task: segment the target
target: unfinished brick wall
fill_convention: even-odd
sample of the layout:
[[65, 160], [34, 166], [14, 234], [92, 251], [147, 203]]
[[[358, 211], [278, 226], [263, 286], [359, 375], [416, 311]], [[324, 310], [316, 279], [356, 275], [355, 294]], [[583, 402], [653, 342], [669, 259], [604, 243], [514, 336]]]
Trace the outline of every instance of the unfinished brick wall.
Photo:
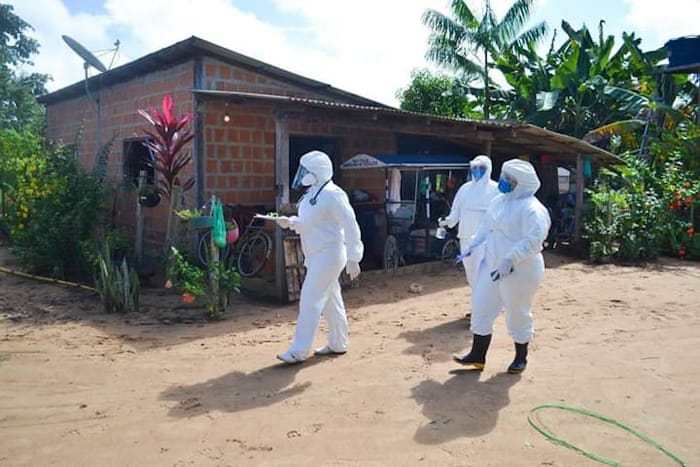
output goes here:
[[[222, 101], [208, 101], [200, 104], [200, 118], [204, 118], [203, 152], [202, 156], [204, 163], [204, 181], [203, 192], [205, 200], [215, 195], [228, 204], [263, 205], [274, 210], [275, 200], [275, 121], [270, 109], [262, 107], [235, 105], [228, 106]], [[230, 118], [229, 122], [224, 121], [224, 114], [228, 111]]]
[[[194, 81], [193, 62], [187, 62], [167, 69], [147, 74], [122, 83], [107, 86], [101, 90], [92, 83], [90, 91], [93, 98], [100, 97], [101, 143], [105, 144], [114, 138], [108, 158], [107, 175], [110, 180], [120, 185], [123, 180], [123, 165], [124, 161], [123, 144], [124, 139], [144, 136], [143, 130], [149, 125], [137, 113], [137, 109], [160, 108], [163, 97], [168, 94], [174, 99], [176, 115], [193, 111], [193, 99], [191, 91]], [[52, 140], [61, 141], [65, 144], [74, 144], [77, 133], [82, 132], [76, 150], [82, 165], [89, 170], [93, 169], [98, 146], [97, 105], [84, 94], [79, 97], [47, 106], [47, 137]], [[144, 239], [146, 244], [157, 244], [161, 242], [167, 225], [168, 204], [165, 198], [158, 207], [143, 209], [144, 219]], [[117, 224], [133, 232], [136, 225], [135, 211], [136, 201], [136, 191], [120, 187], [117, 194]], [[193, 171], [193, 164], [186, 171]]]

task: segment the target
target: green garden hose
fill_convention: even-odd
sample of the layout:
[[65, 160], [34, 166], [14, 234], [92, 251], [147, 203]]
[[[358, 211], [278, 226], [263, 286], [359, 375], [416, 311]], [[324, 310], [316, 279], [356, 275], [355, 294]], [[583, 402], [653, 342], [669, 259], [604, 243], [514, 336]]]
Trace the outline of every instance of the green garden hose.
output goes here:
[[621, 466], [621, 464], [611, 459], [606, 458], [587, 451], [567, 441], [557, 437], [540, 426], [535, 423], [532, 418], [532, 414], [536, 411], [542, 409], [557, 409], [572, 412], [596, 419], [620, 428], [632, 434], [646, 443], [659, 450], [676, 462], [679, 466], [686, 466], [687, 464], [675, 455], [664, 448], [658, 443], [641, 433], [624, 424], [613, 419], [596, 414], [587, 410], [564, 405], [550, 404], [545, 404], [533, 408], [528, 415], [528, 421], [530, 425], [547, 439], [552, 442], [573, 450], [587, 457], [604, 464], [612, 466]]
[[25, 278], [56, 284], [67, 286], [96, 293], [98, 293], [98, 290], [92, 287], [77, 283], [65, 281], [53, 278], [35, 275], [23, 272], [16, 270], [3, 267], [0, 266], [0, 272]]

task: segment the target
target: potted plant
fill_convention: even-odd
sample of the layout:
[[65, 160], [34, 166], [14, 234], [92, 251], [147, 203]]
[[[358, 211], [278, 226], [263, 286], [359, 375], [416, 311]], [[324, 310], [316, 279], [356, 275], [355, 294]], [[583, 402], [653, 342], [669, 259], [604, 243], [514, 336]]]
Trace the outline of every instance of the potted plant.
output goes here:
[[204, 230], [211, 229], [213, 225], [213, 216], [208, 216], [203, 214], [203, 209], [183, 209], [174, 212], [182, 220], [187, 223], [187, 228], [190, 230]]

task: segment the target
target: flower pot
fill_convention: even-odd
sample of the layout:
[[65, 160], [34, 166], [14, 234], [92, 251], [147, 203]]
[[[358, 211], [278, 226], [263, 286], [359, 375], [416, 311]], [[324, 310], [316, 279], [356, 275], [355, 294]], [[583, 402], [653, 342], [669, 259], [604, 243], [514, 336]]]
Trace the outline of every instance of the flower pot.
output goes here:
[[239, 231], [238, 226], [226, 231], [226, 240], [227, 244], [232, 244], [236, 242], [238, 240], [239, 236]]
[[211, 229], [213, 226], [214, 220], [212, 216], [197, 216], [199, 217], [194, 217], [188, 220], [188, 228], [191, 230], [204, 230]]

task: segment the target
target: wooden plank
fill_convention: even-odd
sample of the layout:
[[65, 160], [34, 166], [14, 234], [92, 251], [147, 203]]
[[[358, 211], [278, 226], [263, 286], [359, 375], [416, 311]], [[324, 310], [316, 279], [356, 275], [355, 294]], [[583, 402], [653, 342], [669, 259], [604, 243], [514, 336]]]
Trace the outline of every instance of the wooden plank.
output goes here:
[[288, 236], [283, 239], [284, 247], [284, 258], [285, 262], [284, 269], [287, 282], [287, 296], [290, 301], [295, 301], [300, 298], [301, 288], [305, 276], [304, 257], [301, 247], [299, 236]]
[[[289, 142], [288, 121], [283, 117], [277, 117], [276, 122], [275, 167], [276, 201], [276, 209], [278, 213], [282, 206], [289, 203]], [[276, 226], [274, 235], [275, 253], [275, 285], [278, 292], [278, 297], [283, 299], [285, 289], [288, 289], [288, 285], [285, 285], [285, 258], [283, 252], [283, 238], [282, 229]]]
[[579, 244], [581, 236], [581, 229], [583, 206], [584, 184], [585, 182], [583, 173], [584, 169], [583, 156], [580, 154], [576, 154], [576, 188], [575, 211], [574, 242], [575, 244]]

